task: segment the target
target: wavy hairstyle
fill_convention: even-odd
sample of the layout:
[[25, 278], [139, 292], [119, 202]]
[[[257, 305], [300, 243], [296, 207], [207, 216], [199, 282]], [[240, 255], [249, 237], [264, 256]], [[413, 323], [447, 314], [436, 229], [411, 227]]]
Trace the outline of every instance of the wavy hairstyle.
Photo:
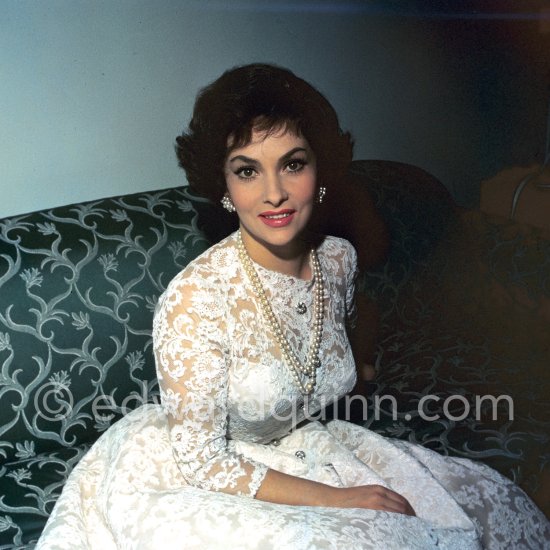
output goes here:
[[230, 151], [250, 143], [253, 130], [273, 132], [284, 128], [305, 138], [316, 155], [317, 167], [317, 184], [325, 186], [328, 190], [345, 177], [352, 158], [353, 142], [349, 133], [341, 130], [335, 110], [324, 96], [312, 86], [286, 69], [269, 64], [249, 64], [228, 70], [212, 83], [200, 91], [197, 97], [188, 130], [176, 138], [176, 153], [181, 167], [185, 170], [190, 187], [194, 193], [218, 202], [226, 192], [224, 165]]

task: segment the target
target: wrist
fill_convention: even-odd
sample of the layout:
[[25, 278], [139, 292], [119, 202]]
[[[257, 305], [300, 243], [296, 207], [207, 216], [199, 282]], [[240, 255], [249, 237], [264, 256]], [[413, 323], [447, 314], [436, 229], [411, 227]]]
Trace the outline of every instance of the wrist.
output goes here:
[[322, 490], [318, 497], [317, 506], [330, 507], [338, 507], [338, 503], [340, 499], [341, 488], [328, 485], [323, 485]]

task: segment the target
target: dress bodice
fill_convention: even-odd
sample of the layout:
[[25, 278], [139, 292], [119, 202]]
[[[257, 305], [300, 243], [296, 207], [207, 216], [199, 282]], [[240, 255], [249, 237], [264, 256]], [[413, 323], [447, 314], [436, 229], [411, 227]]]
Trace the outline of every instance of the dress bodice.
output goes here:
[[[355, 382], [355, 366], [346, 333], [346, 322], [352, 311], [356, 260], [354, 248], [344, 240], [328, 237], [319, 245], [317, 252], [325, 280], [325, 311], [315, 392], [305, 400], [294, 382], [239, 259], [235, 233], [211, 248], [191, 263], [172, 281], [160, 300], [154, 323], [155, 350], [162, 402], [168, 415], [177, 463], [190, 481], [206, 487], [224, 489], [224, 483], [240, 485], [233, 477], [254, 478], [254, 470], [260, 477], [261, 465], [252, 464], [232, 451], [234, 440], [266, 443], [289, 433], [295, 425], [307, 418], [317, 418], [324, 407], [351, 390]], [[290, 345], [301, 362], [305, 362], [309, 350], [312, 322], [314, 280], [304, 280], [269, 270], [254, 264], [274, 313]], [[299, 312], [297, 306], [300, 302], [306, 305], [304, 314]], [[241, 491], [248, 494], [255, 489], [249, 488]]]
[[[340, 263], [343, 251], [341, 242], [328, 238], [319, 251], [325, 279], [325, 315], [320, 353], [321, 365], [317, 372], [317, 385], [312, 397], [304, 397], [293, 382], [271, 330], [259, 306], [258, 301], [240, 268], [238, 274], [241, 283], [229, 291], [229, 305], [227, 331], [229, 354], [228, 434], [231, 439], [249, 440], [264, 443], [288, 433], [294, 425], [307, 418], [316, 418], [324, 407], [352, 389], [355, 382], [355, 367], [345, 331], [347, 312], [351, 304], [346, 302], [347, 279], [343, 270], [335, 269]], [[255, 263], [255, 268], [261, 280], [268, 299], [289, 343], [301, 362], [305, 363], [310, 347], [313, 322], [313, 280], [308, 281], [265, 269]], [[305, 313], [299, 313], [298, 304], [306, 305]]]

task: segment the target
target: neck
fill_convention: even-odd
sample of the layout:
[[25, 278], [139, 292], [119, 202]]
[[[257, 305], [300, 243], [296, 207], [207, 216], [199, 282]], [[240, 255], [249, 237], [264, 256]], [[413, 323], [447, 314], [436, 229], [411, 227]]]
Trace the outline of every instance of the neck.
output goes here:
[[310, 264], [309, 260], [310, 256], [311, 244], [304, 239], [296, 239], [287, 245], [280, 247], [259, 242], [251, 237], [246, 231], [240, 230], [243, 243], [250, 258], [264, 268], [281, 273], [303, 279], [310, 279], [312, 276]]

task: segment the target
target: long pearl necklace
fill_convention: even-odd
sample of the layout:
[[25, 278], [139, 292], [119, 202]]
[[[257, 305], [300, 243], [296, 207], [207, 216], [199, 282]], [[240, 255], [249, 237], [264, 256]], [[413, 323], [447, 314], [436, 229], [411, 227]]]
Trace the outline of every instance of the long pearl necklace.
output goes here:
[[314, 284], [313, 331], [311, 339], [310, 348], [306, 363], [302, 365], [286, 339], [269, 303], [262, 284], [242, 240], [241, 232], [239, 231], [237, 237], [237, 244], [240, 261], [258, 299], [263, 313], [270, 327], [281, 350], [284, 360], [288, 367], [294, 381], [303, 395], [310, 395], [314, 390], [316, 382], [316, 371], [320, 364], [319, 353], [322, 335], [324, 312], [324, 282], [320, 264], [315, 250], [311, 249], [311, 254]]

